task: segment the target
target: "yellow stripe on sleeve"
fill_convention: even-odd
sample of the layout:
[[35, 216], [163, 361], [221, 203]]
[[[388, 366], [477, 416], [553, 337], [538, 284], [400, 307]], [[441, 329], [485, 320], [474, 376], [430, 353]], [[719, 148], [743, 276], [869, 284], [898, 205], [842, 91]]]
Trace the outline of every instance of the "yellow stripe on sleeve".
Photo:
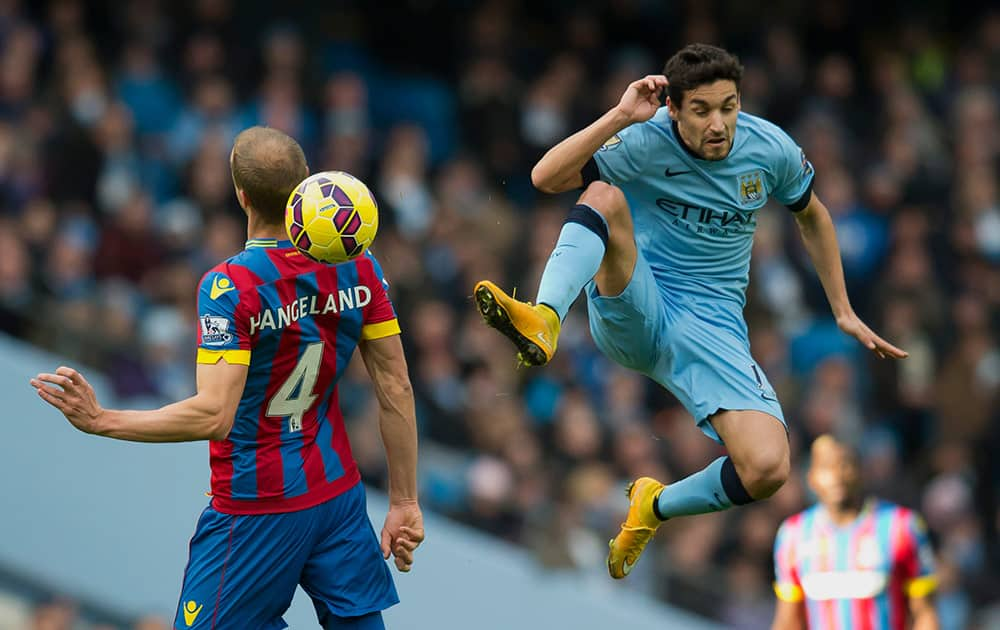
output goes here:
[[398, 320], [394, 318], [386, 321], [363, 326], [361, 333], [362, 340], [372, 340], [386, 337], [398, 334], [401, 332]]
[[220, 359], [224, 359], [228, 364], [236, 364], [249, 366], [251, 357], [251, 350], [214, 350], [202, 348], [198, 348], [197, 359], [197, 364], [216, 364]]
[[927, 575], [910, 580], [904, 587], [904, 591], [909, 598], [923, 598], [935, 591], [938, 585], [938, 581], [936, 575]]
[[804, 595], [800, 586], [788, 583], [782, 584], [775, 582], [774, 585], [774, 591], [778, 599], [787, 602], [793, 603], [802, 602]]

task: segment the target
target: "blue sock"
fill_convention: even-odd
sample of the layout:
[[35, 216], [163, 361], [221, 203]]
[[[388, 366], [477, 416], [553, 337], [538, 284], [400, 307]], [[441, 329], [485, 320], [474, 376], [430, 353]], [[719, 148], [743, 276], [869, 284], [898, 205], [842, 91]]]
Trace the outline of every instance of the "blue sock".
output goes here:
[[583, 204], [578, 204], [572, 208], [561, 231], [558, 241], [547, 262], [540, 283], [536, 302], [550, 306], [562, 320], [582, 289], [596, 274], [605, 254], [608, 237], [608, 227], [604, 218], [595, 209]]
[[677, 516], [684, 516], [724, 510], [736, 505], [741, 505], [752, 502], [752, 498], [743, 486], [729, 457], [720, 457], [700, 471], [689, 476], [662, 489], [654, 504], [654, 511], [657, 517], [663, 520]]

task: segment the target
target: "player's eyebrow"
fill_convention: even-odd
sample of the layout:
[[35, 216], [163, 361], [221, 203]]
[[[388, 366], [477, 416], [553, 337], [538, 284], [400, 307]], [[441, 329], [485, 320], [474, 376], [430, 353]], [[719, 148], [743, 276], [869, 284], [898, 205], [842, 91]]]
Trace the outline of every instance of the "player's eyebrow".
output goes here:
[[[691, 100], [692, 107], [696, 105], [701, 107], [710, 108], [711, 104], [707, 101], [699, 98], [696, 98]], [[725, 98], [722, 103], [722, 106], [725, 106], [729, 104], [737, 98], [737, 94], [731, 94]]]

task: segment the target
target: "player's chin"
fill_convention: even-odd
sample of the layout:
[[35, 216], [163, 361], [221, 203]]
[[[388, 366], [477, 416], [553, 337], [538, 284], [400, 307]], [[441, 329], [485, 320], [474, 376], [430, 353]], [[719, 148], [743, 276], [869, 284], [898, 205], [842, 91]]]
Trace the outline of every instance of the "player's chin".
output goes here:
[[705, 158], [709, 160], [722, 160], [727, 156], [731, 149], [731, 142], [726, 139], [719, 141], [704, 141], [702, 147], [702, 153]]

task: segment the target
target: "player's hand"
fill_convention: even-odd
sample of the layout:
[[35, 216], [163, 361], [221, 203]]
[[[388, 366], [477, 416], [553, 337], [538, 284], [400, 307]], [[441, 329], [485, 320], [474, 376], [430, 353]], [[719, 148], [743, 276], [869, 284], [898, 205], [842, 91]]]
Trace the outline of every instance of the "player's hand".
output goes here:
[[61, 365], [54, 374], [42, 373], [29, 381], [40, 397], [60, 411], [78, 429], [87, 433], [97, 433], [99, 426], [99, 420], [103, 410], [97, 401], [93, 387], [77, 370]]
[[900, 359], [908, 356], [907, 352], [891, 344], [873, 332], [855, 313], [852, 312], [848, 315], [837, 319], [837, 324], [841, 331], [854, 337], [867, 348], [883, 359], [888, 358]]
[[424, 530], [421, 510], [415, 498], [407, 500], [392, 501], [381, 533], [381, 548], [384, 558], [388, 559], [391, 554], [394, 558], [396, 567], [402, 572], [409, 572], [413, 563], [413, 555], [415, 550], [424, 539]]
[[661, 106], [662, 94], [669, 84], [667, 78], [663, 75], [648, 75], [643, 78], [630, 84], [617, 105], [617, 109], [628, 117], [629, 123], [643, 122], [649, 120]]

